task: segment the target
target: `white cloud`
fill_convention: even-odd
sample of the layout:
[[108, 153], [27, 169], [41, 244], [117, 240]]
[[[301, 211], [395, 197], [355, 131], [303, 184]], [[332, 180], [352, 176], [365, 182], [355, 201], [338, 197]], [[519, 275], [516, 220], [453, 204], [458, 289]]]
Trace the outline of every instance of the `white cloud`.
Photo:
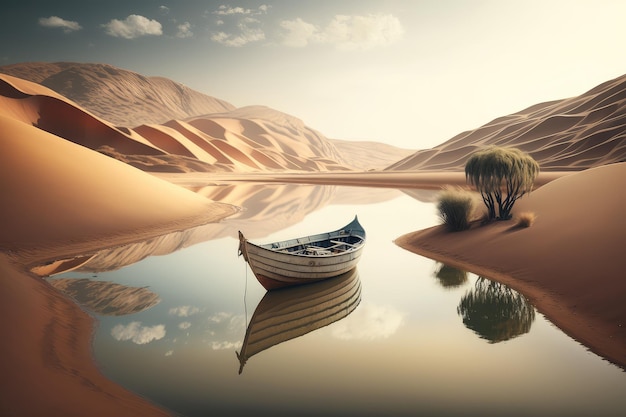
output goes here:
[[149, 19], [143, 16], [137, 15], [130, 15], [123, 21], [112, 19], [109, 23], [102, 25], [106, 30], [106, 33], [115, 37], [121, 37], [127, 39], [131, 39], [142, 36], [149, 35], [153, 35], [158, 36], [162, 35], [162, 25], [158, 21]]
[[168, 15], [170, 11], [169, 7], [165, 6], [166, 5], [162, 5], [158, 8], [161, 15]]
[[191, 30], [191, 24], [188, 22], [184, 22], [184, 23], [177, 26], [178, 31], [177, 32], [176, 37], [181, 38], [188, 38], [193, 37], [193, 33]]
[[191, 327], [191, 323], [189, 322], [181, 322], [178, 326], [179, 328], [184, 330], [189, 328]]
[[212, 13], [223, 16], [232, 15], [253, 15], [264, 14], [268, 11], [271, 6], [263, 4], [265, 5], [261, 5], [256, 9], [245, 9], [241, 7], [233, 7], [225, 5], [219, 6], [217, 10]]
[[62, 28], [65, 33], [68, 33], [82, 29], [78, 22], [73, 21], [69, 21], [56, 16], [51, 16], [46, 18], [39, 18], [39, 24], [44, 27], [55, 28]]
[[172, 356], [174, 352], [173, 350], [170, 350], [166, 352], [165, 355], [166, 357], [171, 356]]
[[171, 315], [175, 315], [179, 317], [186, 317], [191, 316], [198, 313], [200, 311], [198, 307], [186, 305], [187, 306], [182, 306], [171, 308], [170, 307], [169, 314]]
[[319, 41], [319, 29], [313, 24], [306, 22], [299, 18], [292, 20], [281, 21], [280, 26], [287, 32], [283, 38], [283, 45], [291, 47], [305, 47], [311, 42]]
[[208, 320], [215, 323], [220, 323], [225, 321], [233, 317], [233, 313], [222, 312], [220, 312], [208, 317]]
[[284, 31], [282, 35], [282, 44], [291, 47], [304, 47], [310, 43], [333, 44], [339, 49], [369, 49], [374, 47], [390, 45], [401, 40], [404, 35], [404, 29], [398, 18], [392, 15], [377, 14], [364, 16], [358, 15], [336, 15], [328, 25], [323, 28], [307, 22], [299, 18], [292, 20], [284, 20], [279, 24]]
[[239, 348], [243, 345], [241, 341], [236, 342], [222, 341], [214, 341], [212, 342], [211, 343], [211, 349], [214, 350], [218, 350], [235, 349]]
[[404, 314], [395, 309], [390, 307], [362, 304], [346, 319], [335, 324], [332, 333], [336, 338], [346, 340], [371, 340], [383, 338], [387, 338], [396, 332], [404, 322]]
[[257, 27], [260, 23], [258, 19], [250, 17], [243, 17], [238, 22], [236, 26], [238, 30], [236, 33], [229, 33], [222, 31], [215, 33], [211, 36], [211, 40], [226, 46], [235, 47], [240, 47], [252, 42], [257, 42], [265, 39], [265, 33], [261, 28]]
[[247, 44], [261, 41], [266, 39], [264, 30], [263, 32], [261, 21], [255, 17], [267, 13], [270, 7], [267, 5], [262, 5], [255, 9], [251, 9], [240, 7], [234, 7], [222, 5], [212, 13], [221, 17], [216, 20], [216, 25], [225, 28], [211, 35], [211, 40], [222, 45], [232, 47], [241, 47]]
[[149, 327], [147, 326], [141, 326], [141, 322], [135, 321], [126, 325], [119, 324], [113, 327], [111, 334], [117, 341], [125, 341], [130, 340], [134, 343], [139, 344], [144, 344], [152, 342], [152, 341], [162, 339], [165, 335], [165, 325], [157, 325]]

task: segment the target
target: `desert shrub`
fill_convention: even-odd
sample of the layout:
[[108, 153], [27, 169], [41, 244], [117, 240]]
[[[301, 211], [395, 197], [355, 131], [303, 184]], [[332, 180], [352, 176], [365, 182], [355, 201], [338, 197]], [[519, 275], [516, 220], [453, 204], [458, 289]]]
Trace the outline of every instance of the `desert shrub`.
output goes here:
[[531, 212], [521, 212], [523, 213], [519, 213], [516, 217], [517, 219], [516, 224], [519, 228], [520, 227], [526, 228], [531, 226], [534, 222], [536, 218], [536, 217], [535, 213]]
[[473, 153], [466, 163], [465, 168], [466, 180], [480, 192], [484, 203], [488, 210], [488, 216], [490, 220], [496, 219], [507, 220], [511, 218], [511, 210], [515, 202], [524, 195], [531, 192], [540, 168], [538, 163], [528, 154], [515, 148], [490, 147]]
[[476, 199], [472, 193], [465, 191], [453, 189], [446, 189], [439, 194], [437, 207], [441, 221], [450, 231], [461, 231], [469, 228], [476, 205]]

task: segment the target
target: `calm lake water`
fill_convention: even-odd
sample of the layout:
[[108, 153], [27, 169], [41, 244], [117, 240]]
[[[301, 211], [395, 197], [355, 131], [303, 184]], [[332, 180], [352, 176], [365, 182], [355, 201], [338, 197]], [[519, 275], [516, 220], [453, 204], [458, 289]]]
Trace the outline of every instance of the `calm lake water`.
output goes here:
[[[323, 416], [623, 416], [626, 409], [626, 372], [586, 350], [545, 319], [519, 294], [506, 287], [406, 251], [392, 243], [399, 235], [438, 224], [433, 192], [323, 186], [244, 184], [206, 187], [198, 192], [215, 199], [245, 207], [237, 218], [100, 254], [81, 269], [53, 278], [83, 278], [120, 284], [156, 294], [159, 303], [142, 301], [135, 292], [129, 306], [112, 305], [107, 295], [90, 287], [80, 292], [79, 297], [98, 300], [97, 327], [94, 343], [95, 357], [105, 376], [182, 416], [244, 416], [248, 415]], [[275, 345], [248, 358], [242, 369], [237, 353], [241, 351], [247, 327], [255, 311], [279, 323], [294, 319], [307, 322], [323, 289], [314, 284], [292, 296], [268, 297], [238, 253], [237, 230], [257, 244], [336, 229], [351, 221], [356, 214], [367, 232], [368, 240], [355, 275], [346, 278], [346, 290], [337, 293], [338, 301], [353, 306], [331, 323]], [[302, 311], [281, 317], [294, 306], [294, 297], [307, 299], [307, 306], [295, 303]]]

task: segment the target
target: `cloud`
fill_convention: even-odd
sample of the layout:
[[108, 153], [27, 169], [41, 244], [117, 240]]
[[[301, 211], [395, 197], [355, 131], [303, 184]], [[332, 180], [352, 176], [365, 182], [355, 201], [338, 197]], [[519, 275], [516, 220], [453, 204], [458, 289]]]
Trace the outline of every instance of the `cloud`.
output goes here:
[[237, 349], [241, 347], [242, 346], [242, 342], [240, 341], [236, 342], [224, 341], [214, 341], [210, 343], [212, 351], [213, 350], [224, 350]]
[[241, 7], [233, 7], [225, 5], [219, 6], [217, 10], [212, 13], [222, 16], [235, 15], [253, 15], [264, 14], [268, 11], [271, 6], [263, 4], [265, 5], [261, 5], [256, 9], [245, 9]]
[[349, 318], [337, 323], [333, 328], [332, 335], [339, 339], [346, 340], [371, 340], [383, 338], [387, 338], [396, 332], [404, 322], [404, 314], [393, 308], [389, 307], [366, 304], [361, 306], [351, 314]]
[[45, 18], [39, 18], [39, 24], [44, 27], [53, 28], [62, 28], [64, 33], [69, 33], [75, 31], [81, 30], [83, 28], [77, 22], [73, 21], [69, 21], [56, 16], [52, 16]]
[[119, 324], [113, 327], [111, 334], [117, 341], [125, 341], [130, 340], [134, 343], [139, 344], [146, 344], [156, 340], [162, 339], [166, 334], [164, 325], [157, 325], [149, 327], [145, 326], [141, 326], [141, 322], [135, 321], [126, 325]]
[[164, 356], [169, 357], [167, 356], [172, 356], [174, 352], [173, 350], [170, 350], [166, 352]]
[[198, 313], [200, 311], [198, 307], [186, 305], [187, 306], [182, 306], [171, 308], [170, 307], [169, 314], [171, 315], [175, 315], [179, 317], [186, 317], [191, 316]]
[[208, 320], [215, 323], [219, 323], [224, 322], [224, 321], [233, 317], [233, 313], [222, 312], [220, 312], [208, 317]]
[[256, 27], [261, 23], [258, 19], [250, 17], [245, 17], [240, 19], [236, 25], [237, 31], [236, 33], [229, 33], [222, 31], [214, 33], [211, 37], [211, 40], [226, 46], [235, 47], [240, 47], [253, 42], [257, 42], [265, 39], [265, 33], [260, 27]]
[[177, 32], [176, 37], [179, 38], [188, 38], [193, 37], [193, 33], [191, 30], [191, 24], [188, 22], [184, 22], [184, 23], [177, 26], [178, 31]]
[[211, 36], [211, 40], [222, 45], [232, 47], [241, 47], [247, 44], [260, 41], [265, 40], [265, 33], [261, 27], [261, 21], [255, 17], [267, 13], [270, 8], [268, 5], [261, 5], [255, 9], [251, 9], [240, 7], [234, 7], [222, 5], [212, 13], [221, 17], [216, 20], [216, 26], [224, 27], [230, 24], [230, 28], [215, 32]]
[[191, 323], [189, 322], [181, 322], [178, 326], [179, 328], [183, 330], [187, 329], [191, 327]]
[[371, 14], [366, 16], [356, 15], [351, 16], [345, 15], [336, 15], [326, 27], [320, 27], [298, 18], [294, 20], [283, 20], [279, 25], [283, 29], [282, 38], [282, 44], [291, 47], [303, 47], [309, 44], [331, 44], [340, 49], [369, 49], [380, 46], [386, 46], [400, 41], [404, 35], [404, 29], [398, 18], [392, 15]]
[[284, 29], [286, 34], [283, 38], [283, 45], [291, 47], [305, 47], [310, 42], [315, 41], [319, 41], [319, 29], [313, 24], [306, 22], [299, 18], [292, 20], [288, 20], [280, 22], [280, 27]]
[[165, 6], [166, 5], [162, 5], [157, 9], [159, 9], [159, 13], [164, 16], [169, 14], [170, 10], [169, 7]]
[[149, 35], [153, 35], [158, 36], [162, 35], [162, 25], [158, 21], [149, 19], [143, 16], [133, 14], [128, 16], [124, 21], [113, 19], [109, 23], [102, 25], [106, 30], [104, 31], [109, 35], [116, 37], [121, 37], [127, 39], [131, 39], [142, 36]]

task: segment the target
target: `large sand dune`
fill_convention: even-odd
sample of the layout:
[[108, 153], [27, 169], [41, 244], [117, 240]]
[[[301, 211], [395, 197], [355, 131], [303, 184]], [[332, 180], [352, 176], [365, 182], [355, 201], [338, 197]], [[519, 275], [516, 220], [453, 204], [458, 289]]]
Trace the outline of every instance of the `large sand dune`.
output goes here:
[[141, 237], [141, 232], [156, 227], [171, 231], [183, 229], [185, 221], [200, 224], [224, 217], [236, 212], [232, 206], [215, 203], [182, 188], [168, 183], [129, 166], [15, 119], [0, 115], [0, 185], [5, 197], [0, 212], [0, 248], [27, 255], [44, 252], [49, 249], [57, 256], [62, 246], [67, 246], [69, 252], [82, 252], [89, 240], [101, 246], [108, 240], [118, 243], [118, 238], [134, 231], [134, 235], [127, 238], [136, 240]]
[[69, 99], [103, 119], [117, 126], [133, 127], [140, 124], [151, 123], [159, 124], [174, 119], [184, 119], [195, 115], [232, 110], [234, 106], [226, 101], [202, 94], [174, 81], [160, 77], [149, 77], [130, 71], [105, 64], [88, 64], [68, 62], [49, 63], [35, 62], [0, 66], [0, 72], [36, 83], [46, 87]]
[[540, 165], [542, 170], [579, 170], [616, 162], [626, 161], [626, 75], [604, 83], [577, 97], [538, 104], [516, 113], [496, 119], [476, 129], [462, 133], [434, 148], [420, 151], [388, 167], [389, 170], [436, 170], [463, 171], [465, 163], [469, 155], [480, 148], [491, 145], [517, 147], [529, 153]]
[[[0, 74], [0, 114], [28, 124], [67, 140], [102, 153], [145, 171], [156, 172], [188, 172], [193, 171], [214, 172], [307, 171], [345, 171], [351, 169], [350, 162], [343, 158], [332, 143], [321, 134], [307, 127], [298, 119], [265, 107], [255, 106], [224, 113], [216, 113], [179, 120], [172, 119], [162, 124], [143, 124], [134, 128], [118, 127], [83, 108], [74, 102], [43, 86], [12, 76]], [[116, 108], [125, 108], [128, 113], [143, 111], [144, 102], [137, 102], [131, 105], [119, 101]]]

